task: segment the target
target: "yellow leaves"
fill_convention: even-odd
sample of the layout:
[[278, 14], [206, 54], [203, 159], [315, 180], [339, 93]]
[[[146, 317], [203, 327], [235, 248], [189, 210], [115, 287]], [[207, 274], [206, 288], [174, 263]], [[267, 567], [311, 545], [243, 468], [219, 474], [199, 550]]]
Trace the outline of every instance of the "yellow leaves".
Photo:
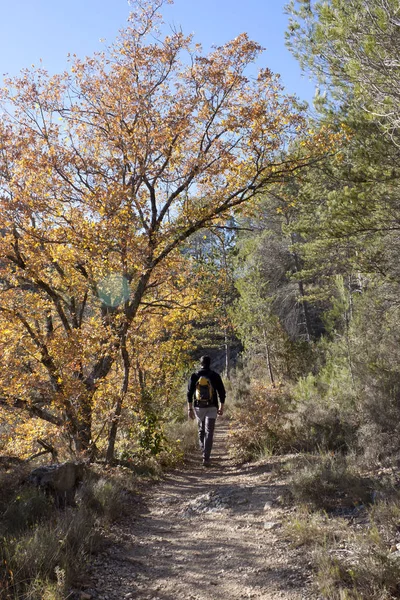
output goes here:
[[4, 451], [8, 454], [12, 455], [16, 455], [23, 459], [27, 459], [38, 451], [37, 438], [45, 439], [50, 443], [57, 438], [57, 430], [56, 426], [38, 419], [32, 419], [26, 422], [20, 422], [14, 425], [12, 438], [10, 437], [5, 445]]
[[[253, 182], [285, 175], [282, 169], [271, 169], [271, 159], [287, 149], [296, 126], [300, 132], [304, 126], [295, 108], [281, 98], [279, 84], [267, 70], [255, 81], [246, 79], [244, 69], [262, 48], [242, 35], [205, 57], [198, 52], [194, 66], [181, 65], [178, 58], [192, 43], [178, 31], [159, 43], [152, 37], [149, 44], [139, 31], [152, 33], [155, 4], [151, 0], [110, 52], [81, 61], [75, 58], [70, 73], [53, 78], [44, 75], [27, 74], [26, 81], [16, 81], [11, 105], [18, 113], [18, 125], [4, 116], [0, 137], [8, 126], [4, 157], [0, 155], [0, 173], [9, 168], [9, 178], [5, 185], [12, 200], [0, 214], [0, 228], [19, 232], [0, 239], [1, 257], [11, 255], [14, 260], [6, 260], [0, 275], [12, 283], [5, 302], [23, 314], [27, 324], [0, 322], [0, 339], [4, 341], [10, 372], [0, 374], [0, 386], [28, 400], [33, 390], [59, 414], [71, 397], [78, 408], [85, 392], [83, 383], [97, 365], [109, 361], [114, 366], [96, 381], [100, 421], [121, 384], [121, 332], [126, 330], [129, 353], [154, 382], [170, 375], [191, 345], [190, 320], [208, 311], [210, 300], [193, 277], [194, 259], [179, 254], [179, 244], [200, 225], [221, 218], [253, 193]], [[218, 292], [228, 285], [222, 274], [218, 274]], [[140, 306], [132, 308], [128, 320], [126, 307], [134, 298]], [[28, 117], [33, 106], [38, 119], [37, 124]], [[54, 380], [62, 387], [62, 393], [54, 395]], [[216, 292], [211, 298], [214, 308], [221, 301]]]

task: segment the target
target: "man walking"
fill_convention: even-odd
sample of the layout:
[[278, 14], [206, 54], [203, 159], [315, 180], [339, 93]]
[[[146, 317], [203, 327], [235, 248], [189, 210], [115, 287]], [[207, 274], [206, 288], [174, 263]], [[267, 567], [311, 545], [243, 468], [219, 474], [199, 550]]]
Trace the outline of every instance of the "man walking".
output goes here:
[[212, 448], [214, 431], [217, 415], [223, 415], [226, 392], [220, 375], [210, 368], [211, 360], [209, 356], [202, 356], [200, 360], [201, 369], [197, 372], [192, 374], [189, 381], [187, 394], [188, 410], [189, 417], [193, 419], [197, 418], [199, 442], [203, 455], [203, 466], [210, 466], [210, 456]]

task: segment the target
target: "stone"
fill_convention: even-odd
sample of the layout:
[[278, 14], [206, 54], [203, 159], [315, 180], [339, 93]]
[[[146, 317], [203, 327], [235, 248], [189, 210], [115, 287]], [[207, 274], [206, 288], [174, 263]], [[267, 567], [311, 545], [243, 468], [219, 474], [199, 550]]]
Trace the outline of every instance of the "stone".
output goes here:
[[272, 530], [277, 528], [280, 527], [280, 523], [275, 522], [271, 521], [265, 521], [264, 524], [264, 529], [267, 530]]
[[75, 492], [79, 484], [83, 479], [85, 469], [85, 465], [81, 463], [67, 462], [62, 464], [43, 466], [33, 470], [27, 478], [27, 482], [43, 489], [46, 493], [54, 496], [57, 506], [62, 507], [74, 504]]

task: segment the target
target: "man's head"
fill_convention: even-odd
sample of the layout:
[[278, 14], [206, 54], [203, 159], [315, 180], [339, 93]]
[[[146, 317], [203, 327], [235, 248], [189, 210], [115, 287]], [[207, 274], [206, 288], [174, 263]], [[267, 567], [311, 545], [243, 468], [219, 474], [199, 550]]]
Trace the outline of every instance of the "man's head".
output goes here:
[[200, 358], [200, 364], [202, 368], [209, 368], [211, 363], [211, 361], [210, 356], [206, 355], [205, 355]]

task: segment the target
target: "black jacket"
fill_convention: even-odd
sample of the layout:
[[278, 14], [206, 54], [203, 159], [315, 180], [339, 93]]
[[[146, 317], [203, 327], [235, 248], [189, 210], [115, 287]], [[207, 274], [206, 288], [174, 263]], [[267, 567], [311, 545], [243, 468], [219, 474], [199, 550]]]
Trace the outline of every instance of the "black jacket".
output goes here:
[[[219, 374], [212, 370], [204, 368], [197, 372], [192, 374], [189, 381], [187, 395], [187, 400], [190, 404], [193, 400], [196, 388], [196, 384], [199, 378], [203, 375], [209, 378], [213, 387], [213, 402], [212, 404], [218, 407], [218, 399], [221, 404], [224, 404], [226, 395], [225, 389], [221, 378]], [[193, 404], [196, 406], [196, 399]]]

